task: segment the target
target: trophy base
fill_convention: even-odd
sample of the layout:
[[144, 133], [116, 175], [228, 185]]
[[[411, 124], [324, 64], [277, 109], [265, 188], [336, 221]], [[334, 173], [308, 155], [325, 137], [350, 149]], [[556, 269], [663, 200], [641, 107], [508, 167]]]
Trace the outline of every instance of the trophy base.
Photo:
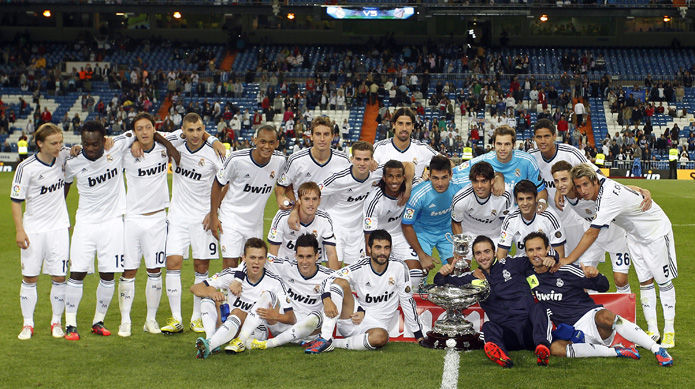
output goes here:
[[447, 345], [446, 344], [447, 340], [452, 339], [456, 341], [456, 346], [453, 348], [458, 351], [464, 351], [482, 349], [484, 345], [484, 342], [480, 340], [480, 334], [478, 333], [453, 336], [454, 337], [431, 331], [428, 331], [424, 339], [420, 344], [424, 347], [436, 349], [446, 349]]

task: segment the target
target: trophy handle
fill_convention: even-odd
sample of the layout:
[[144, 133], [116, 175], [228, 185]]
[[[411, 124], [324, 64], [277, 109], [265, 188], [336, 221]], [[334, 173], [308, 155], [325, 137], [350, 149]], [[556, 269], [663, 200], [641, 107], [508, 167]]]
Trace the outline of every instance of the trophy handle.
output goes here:
[[445, 237], [447, 240], [448, 241], [453, 244], [455, 243], [453, 238], [453, 234], [448, 232], [446, 234], [445, 232]]

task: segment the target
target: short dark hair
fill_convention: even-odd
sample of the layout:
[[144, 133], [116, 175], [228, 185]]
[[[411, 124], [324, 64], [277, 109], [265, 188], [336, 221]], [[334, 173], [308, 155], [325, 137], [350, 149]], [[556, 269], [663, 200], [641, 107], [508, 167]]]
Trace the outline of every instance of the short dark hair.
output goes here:
[[319, 186], [316, 182], [311, 181], [307, 181], [307, 182], [302, 183], [297, 190], [298, 198], [299, 200], [306, 193], [312, 191], [316, 192], [317, 193], [319, 198], [321, 197], [321, 190]]
[[534, 136], [538, 129], [545, 128], [550, 130], [551, 134], [555, 135], [556, 133], [556, 128], [552, 120], [545, 118], [543, 118], [538, 120], [534, 126]]
[[266, 125], [259, 126], [255, 133], [256, 138], [262, 131], [272, 131], [275, 136], [277, 139], [277, 132], [276, 128], [272, 125], [264, 124]]
[[472, 166], [470, 170], [469, 177], [470, 181], [474, 181], [478, 176], [483, 176], [486, 180], [490, 180], [494, 179], [495, 173], [494, 169], [491, 164], [485, 161], [480, 161]]
[[183, 117], [182, 122], [192, 123], [196, 123], [199, 122], [203, 123], [203, 121], [200, 115], [194, 112], [189, 112]]
[[566, 171], [570, 172], [572, 168], [572, 166], [569, 162], [562, 160], [561, 160], [552, 165], [551, 170], [551, 174], [554, 174], [555, 172], [562, 171]]
[[497, 136], [510, 135], [511, 135], [512, 139], [512, 143], [513, 145], [516, 141], [516, 131], [511, 127], [507, 125], [501, 125], [495, 129], [493, 133], [492, 139], [493, 145], [496, 140]]
[[392, 116], [392, 122], [395, 123], [400, 116], [408, 116], [414, 124], [416, 121], [416, 116], [414, 112], [414, 111], [407, 107], [401, 107], [397, 109], [396, 109]]
[[431, 158], [429, 168], [431, 172], [435, 170], [440, 171], [446, 171], [450, 173], [452, 172], [450, 160], [446, 157], [442, 155], [437, 155]]
[[537, 196], [537, 189], [535, 185], [531, 181], [527, 180], [520, 180], [514, 187], [514, 199], [515, 197], [515, 200], [519, 193], [532, 193], [536, 198]]
[[267, 254], [267, 245], [265, 241], [261, 239], [253, 237], [254, 238], [250, 238], [245, 242], [244, 247], [244, 255], [246, 254], [248, 249], [251, 248], [261, 248], [265, 250], [266, 254]]
[[90, 120], [85, 122], [82, 126], [81, 133], [88, 132], [97, 132], [101, 134], [102, 136], [106, 136], [106, 132], [105, 128], [101, 122], [96, 120]]
[[[402, 162], [395, 160], [388, 160], [384, 165], [382, 169], [384, 177], [387, 173], [387, 169], [400, 169], [402, 174], [405, 175], [405, 168]], [[384, 193], [386, 184], [383, 178], [379, 181], [379, 186]], [[405, 182], [405, 178], [399, 188], [399, 193], [404, 192], [406, 187]]]
[[543, 241], [546, 248], [550, 246], [549, 240], [547, 236], [544, 232], [536, 231], [530, 233], [523, 238], [524, 245], [526, 245], [526, 242], [531, 239], [536, 238], [541, 238]]
[[318, 241], [314, 234], [306, 233], [299, 236], [296, 241], [295, 248], [296, 253], [299, 247], [312, 247], [315, 254], [319, 252], [319, 246]]
[[478, 235], [474, 240], [472, 245], [471, 246], [472, 250], [474, 248], [476, 244], [484, 242], [488, 242], [491, 245], [493, 252], [496, 248], [493, 240], [487, 236], [483, 235]]
[[357, 141], [352, 145], [351, 150], [351, 155], [354, 156], [354, 152], [357, 151], [366, 151], [370, 152], [371, 157], [374, 153], [374, 149], [372, 144], [368, 142], [364, 141]]
[[151, 126], [155, 126], [156, 122], [154, 116], [151, 114], [147, 112], [140, 112], [132, 119], [133, 129], [136, 122], [142, 119], [146, 119], [153, 125]]
[[387, 240], [391, 245], [392, 241], [392, 237], [391, 236], [386, 230], [382, 229], [377, 229], [379, 230], [372, 231], [369, 236], [368, 241], [368, 245], [370, 248], [373, 246], [373, 242], [376, 240]]

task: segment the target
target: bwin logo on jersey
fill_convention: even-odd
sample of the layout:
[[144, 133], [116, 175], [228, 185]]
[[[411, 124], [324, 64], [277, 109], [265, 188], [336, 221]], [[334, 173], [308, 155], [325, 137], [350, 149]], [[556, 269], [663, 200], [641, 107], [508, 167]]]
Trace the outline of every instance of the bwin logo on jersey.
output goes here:
[[93, 177], [88, 177], [88, 183], [89, 187], [92, 187], [103, 182], [105, 182], [110, 179], [118, 176], [118, 171], [117, 167], [112, 169], [107, 169], [106, 173]]
[[166, 162], [158, 165], [154, 167], [148, 168], [142, 169], [144, 168], [138, 168], [138, 176], [142, 177], [143, 176], [149, 176], [168, 171], [167, 170], [167, 164]]
[[44, 194], [49, 193], [56, 191], [60, 189], [64, 186], [64, 180], [60, 179], [59, 180], [58, 182], [48, 186], [42, 186], [40, 192], [40, 194]]
[[248, 311], [253, 307], [255, 303], [248, 303], [238, 299], [233, 303], [233, 307], [239, 308], [244, 311]]
[[348, 202], [356, 202], [361, 201], [367, 198], [368, 195], [366, 194], [363, 195], [352, 198], [354, 197], [350, 196], [347, 199]]
[[177, 166], [174, 172], [188, 178], [190, 178], [194, 180], [199, 181], [203, 178], [201, 174], [196, 172], [195, 169], [190, 170]]
[[318, 300], [317, 298], [313, 298], [308, 296], [304, 296], [297, 293], [290, 288], [288, 290], [288, 294], [290, 298], [299, 303], [310, 305], [312, 305], [317, 304]]
[[509, 281], [512, 278], [510, 273], [509, 271], [505, 269], [502, 274], [505, 282]]
[[272, 186], [265, 184], [261, 187], [256, 186], [252, 186], [248, 184], [246, 184], [243, 190], [245, 192], [264, 194], [270, 193], [272, 190]]
[[563, 297], [562, 293], [555, 293], [555, 291], [551, 291], [550, 293], [544, 293], [536, 292], [535, 294], [538, 300], [541, 301], [562, 301]]
[[387, 302], [393, 295], [394, 293], [393, 291], [389, 292], [387, 290], [384, 294], [376, 296], [371, 296], [370, 294], [366, 294], [365, 299], [366, 303], [370, 304], [373, 303]]
[[434, 211], [431, 212], [431, 216], [439, 216], [447, 214], [450, 210], [450, 208], [446, 208], [446, 209], [439, 211], [436, 212]]

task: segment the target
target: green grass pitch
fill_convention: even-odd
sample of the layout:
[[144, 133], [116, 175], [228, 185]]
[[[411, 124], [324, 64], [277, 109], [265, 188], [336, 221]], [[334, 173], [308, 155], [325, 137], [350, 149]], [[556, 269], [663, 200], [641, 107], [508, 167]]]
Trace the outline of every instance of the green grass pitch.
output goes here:
[[[108, 338], [89, 334], [94, 307], [97, 276], [91, 275], [86, 278], [78, 319], [82, 340], [74, 342], [51, 338], [49, 329], [50, 307], [48, 299], [51, 279], [41, 275], [38, 286], [39, 298], [35, 315], [35, 335], [30, 341], [17, 341], [22, 322], [18, 299], [21, 278], [18, 249], [15, 243], [9, 196], [5, 195], [0, 206], [0, 223], [3, 233], [0, 242], [0, 258], [6, 271], [0, 273], [0, 339], [3, 367], [0, 371], [0, 386], [9, 388], [22, 387], [193, 387], [341, 387], [432, 388], [440, 385], [444, 352], [422, 348], [414, 344], [394, 343], [376, 352], [357, 352], [338, 350], [322, 355], [304, 355], [300, 346], [288, 346], [266, 351], [251, 351], [235, 356], [220, 354], [205, 360], [195, 360], [194, 342], [197, 335], [187, 330], [183, 335], [168, 337], [140, 332], [145, 316], [144, 267], [138, 275], [135, 300], [132, 311], [133, 335], [127, 339], [115, 335], [121, 318], [115, 294], [105, 321], [114, 334]], [[552, 358], [548, 368], [537, 367], [531, 351], [512, 352], [514, 368], [504, 370], [487, 360], [482, 351], [462, 353], [459, 374], [459, 387], [483, 385], [487, 387], [577, 387], [646, 386], [684, 387], [693, 382], [695, 337], [691, 331], [695, 324], [694, 287], [692, 282], [695, 229], [695, 182], [635, 180], [631, 182], [651, 190], [654, 199], [664, 208], [674, 226], [680, 276], [675, 282], [677, 292], [676, 347], [670, 352], [676, 361], [671, 369], [660, 368], [648, 351], [641, 349], [642, 359], [638, 361], [611, 358], [577, 359], [572, 360]], [[192, 295], [186, 291], [193, 280], [192, 262], [186, 262], [182, 274], [184, 290], [182, 304], [185, 325], [192, 309]], [[168, 301], [164, 292], [157, 319], [163, 324], [169, 314]], [[266, 230], [277, 208], [272, 196], [265, 213]], [[77, 205], [77, 188], [72, 188], [68, 201], [69, 212], [73, 216]], [[12, 173], [1, 173], [0, 186], [9, 193]], [[638, 290], [638, 283], [632, 269], [630, 279], [633, 292]], [[606, 262], [600, 266], [604, 274], [610, 274], [610, 265]], [[211, 272], [218, 271], [222, 264], [218, 261], [211, 265]], [[638, 324], [645, 324], [638, 306]]]

